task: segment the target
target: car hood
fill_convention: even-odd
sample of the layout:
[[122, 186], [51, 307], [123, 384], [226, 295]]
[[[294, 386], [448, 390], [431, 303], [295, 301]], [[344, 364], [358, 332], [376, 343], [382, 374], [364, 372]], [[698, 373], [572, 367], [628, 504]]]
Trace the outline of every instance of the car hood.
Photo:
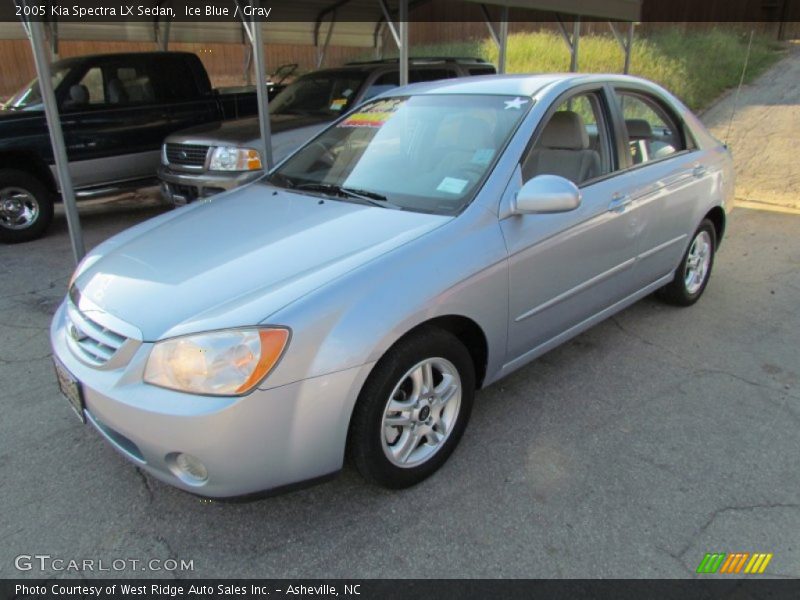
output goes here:
[[[259, 122], [257, 117], [209, 123], [182, 130], [167, 137], [166, 141], [170, 143], [187, 143], [207, 145], [218, 145], [227, 143], [233, 145], [241, 145], [251, 143], [260, 139]], [[271, 134], [278, 134], [311, 126], [320, 126], [331, 121], [331, 117], [317, 116], [285, 115], [270, 115]]]
[[425, 214], [330, 200], [281, 190], [258, 182], [199, 204], [193, 204], [135, 227], [106, 242], [90, 254], [75, 282], [80, 298], [139, 329], [146, 341], [204, 330], [257, 324], [293, 301], [336, 278], [448, 222], [452, 217]]

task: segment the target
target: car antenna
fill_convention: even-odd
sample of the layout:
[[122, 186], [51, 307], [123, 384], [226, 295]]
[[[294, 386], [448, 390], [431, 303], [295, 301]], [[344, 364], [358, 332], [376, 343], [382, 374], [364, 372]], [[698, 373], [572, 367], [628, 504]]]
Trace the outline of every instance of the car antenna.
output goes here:
[[734, 102], [724, 143], [725, 147], [727, 147], [732, 129], [733, 122], [737, 108], [740, 92], [743, 85], [749, 61], [754, 34], [754, 29], [751, 28], [747, 50], [739, 83], [737, 89], [734, 99]]

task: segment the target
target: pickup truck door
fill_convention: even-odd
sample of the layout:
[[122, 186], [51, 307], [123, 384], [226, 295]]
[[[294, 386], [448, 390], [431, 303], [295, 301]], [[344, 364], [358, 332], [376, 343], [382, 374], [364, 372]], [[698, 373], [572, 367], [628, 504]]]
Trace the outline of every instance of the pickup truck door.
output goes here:
[[89, 66], [76, 84], [71, 85], [61, 97], [62, 122], [73, 181], [77, 188], [100, 186], [107, 183], [156, 177], [162, 140], [173, 130], [169, 104], [161, 99], [156, 85], [158, 80], [151, 71], [158, 67], [139, 60], [116, 59]]

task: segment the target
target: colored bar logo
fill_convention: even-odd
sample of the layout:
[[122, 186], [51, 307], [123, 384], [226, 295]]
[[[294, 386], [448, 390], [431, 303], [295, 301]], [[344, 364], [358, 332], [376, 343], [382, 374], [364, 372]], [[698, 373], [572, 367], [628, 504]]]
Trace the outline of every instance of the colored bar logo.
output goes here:
[[773, 557], [773, 553], [706, 553], [700, 564], [697, 568], [696, 572], [700, 574], [713, 574], [717, 573], [722, 574], [762, 574]]

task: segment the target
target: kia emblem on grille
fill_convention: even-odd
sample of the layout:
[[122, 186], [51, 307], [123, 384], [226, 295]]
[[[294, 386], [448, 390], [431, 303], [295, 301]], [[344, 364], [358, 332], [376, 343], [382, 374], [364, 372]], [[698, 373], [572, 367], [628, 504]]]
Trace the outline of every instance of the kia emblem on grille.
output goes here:
[[71, 338], [77, 342], [83, 341], [89, 337], [82, 331], [73, 323], [69, 323], [68, 332]]

